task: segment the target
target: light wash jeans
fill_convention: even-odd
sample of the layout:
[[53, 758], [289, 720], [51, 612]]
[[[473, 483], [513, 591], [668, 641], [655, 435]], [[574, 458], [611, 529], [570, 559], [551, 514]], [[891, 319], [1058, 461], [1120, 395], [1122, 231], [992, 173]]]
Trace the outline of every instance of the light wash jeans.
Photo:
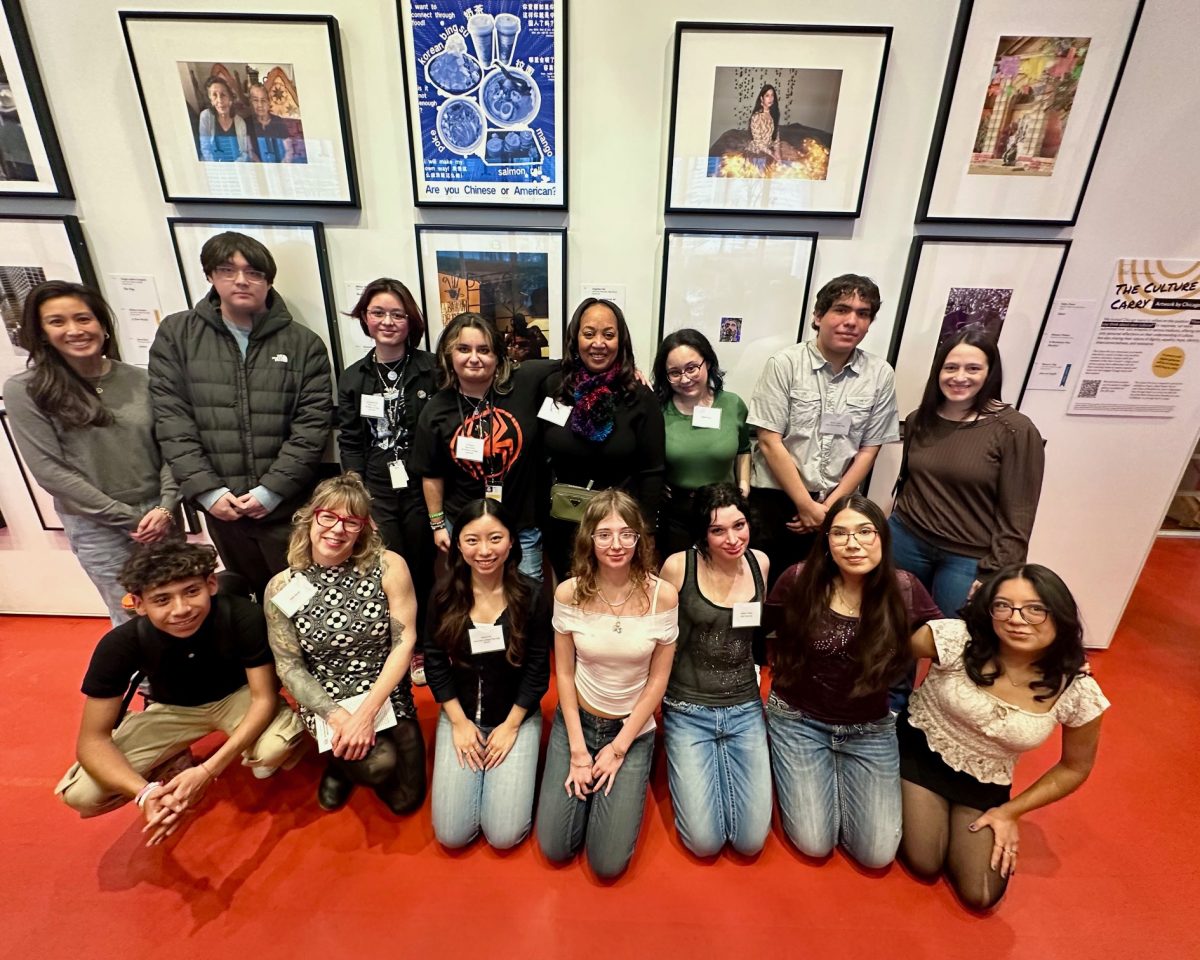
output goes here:
[[[127, 591], [118, 582], [119, 573], [137, 544], [130, 537], [130, 531], [101, 523], [88, 517], [64, 513], [59, 503], [55, 500], [55, 508], [59, 515], [72, 550], [84, 571], [96, 587], [107, 609], [113, 626], [118, 626], [131, 618], [132, 614], [123, 608], [122, 601]], [[143, 509], [143, 514], [156, 504], [152, 503]]]
[[768, 700], [766, 711], [770, 737], [770, 753], [782, 823], [789, 839], [804, 855], [826, 857], [839, 842], [856, 861], [868, 868], [883, 868], [894, 859], [901, 835], [901, 801], [898, 748], [894, 715], [890, 714], [873, 723], [843, 725], [829, 724], [803, 714], [772, 693]]
[[[653, 729], [634, 740], [614, 778], [611, 791], [606, 797], [601, 790], [582, 799], [567, 795], [564, 787], [570, 768], [570, 745], [560, 707], [556, 711], [551, 732], [537, 815], [537, 837], [543, 853], [551, 861], [564, 862], [572, 858], [585, 843], [589, 864], [601, 879], [612, 879], [624, 872], [633, 856], [642, 823], [653, 751], [654, 735]], [[593, 756], [621, 732], [623, 721], [599, 717], [580, 708], [579, 715], [587, 748]]]
[[770, 761], [762, 702], [756, 697], [753, 701], [733, 706], [712, 707], [664, 698], [662, 711], [669, 784], [677, 830], [684, 845], [699, 858], [718, 854], [727, 841], [742, 855], [755, 855], [762, 849], [770, 826], [772, 810]]
[[[528, 834], [532, 825], [533, 805], [541, 732], [541, 713], [530, 713], [520, 726], [514, 746], [501, 764], [488, 771], [474, 771], [465, 766], [460, 767], [453, 739], [452, 724], [443, 709], [440, 714], [437, 726], [432, 791], [432, 818], [435, 835], [442, 845], [451, 848], [466, 846], [482, 832], [488, 843], [499, 850], [517, 846]], [[480, 727], [485, 738], [493, 729]]]

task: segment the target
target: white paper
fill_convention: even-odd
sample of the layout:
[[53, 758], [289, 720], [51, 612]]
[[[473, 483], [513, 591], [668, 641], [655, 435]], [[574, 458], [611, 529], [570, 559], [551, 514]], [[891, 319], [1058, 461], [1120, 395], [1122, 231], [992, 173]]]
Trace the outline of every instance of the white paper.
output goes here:
[[473, 627], [469, 629], [469, 636], [472, 654], [478, 654], [505, 651], [505, 644], [502, 626], [496, 624]]
[[581, 299], [593, 298], [609, 300], [625, 311], [626, 284], [582, 283], [581, 288]]
[[1060, 299], [1053, 305], [1032, 369], [1026, 389], [1063, 391], [1072, 372], [1078, 365], [1082, 357], [1086, 338], [1080, 335], [1095, 321], [1097, 300]]
[[[379, 709], [375, 717], [374, 728], [376, 733], [396, 726], [397, 722], [394, 710], [390, 701], [386, 699]], [[328, 752], [332, 747], [333, 729], [321, 716], [315, 716], [315, 729], [319, 752]], [[337, 701], [338, 705], [353, 714], [366, 699], [369, 694], [363, 693], [350, 698]]]
[[538, 413], [538, 417], [560, 426], [565, 426], [572, 412], [573, 407], [560, 404], [550, 397], [546, 397]]
[[712, 407], [697, 406], [693, 409], [692, 422], [692, 426], [698, 428], [719, 429], [721, 420], [721, 409]]
[[290, 618], [298, 611], [304, 607], [317, 592], [317, 587], [301, 574], [295, 574], [286, 585], [273, 596], [272, 602], [285, 616]]
[[364, 417], [373, 418], [383, 418], [385, 415], [385, 399], [383, 395], [371, 394], [360, 394], [360, 415]]
[[456, 441], [455, 459], [482, 463], [484, 458], [484, 442], [482, 438], [459, 436]]
[[732, 622], [732, 627], [761, 626], [762, 603], [754, 601], [736, 603], [733, 605]]
[[393, 489], [406, 489], [409, 483], [409, 479], [404, 462], [400, 460], [396, 460], [389, 463], [390, 482]]
[[162, 318], [161, 304], [157, 291], [155, 277], [146, 275], [110, 274], [110, 290], [124, 349], [124, 361], [143, 367], [148, 366], [149, 352]]

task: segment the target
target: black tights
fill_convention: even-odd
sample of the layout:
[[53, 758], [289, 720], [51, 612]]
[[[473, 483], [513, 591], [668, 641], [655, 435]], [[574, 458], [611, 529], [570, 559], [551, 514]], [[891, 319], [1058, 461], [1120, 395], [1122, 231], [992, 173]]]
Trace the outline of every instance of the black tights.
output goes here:
[[426, 792], [425, 746], [419, 725], [415, 719], [405, 718], [398, 721], [396, 727], [379, 732], [374, 745], [362, 760], [350, 761], [330, 756], [327, 773], [353, 783], [371, 787], [383, 803], [395, 814], [400, 815], [414, 812], [422, 803]]
[[926, 879], [934, 879], [944, 871], [959, 899], [969, 908], [980, 911], [992, 908], [1005, 893], [1008, 881], [990, 866], [995, 837], [989, 827], [972, 833], [968, 828], [984, 811], [950, 802], [940, 795], [907, 780], [902, 780], [903, 830], [900, 852], [903, 861], [913, 872]]

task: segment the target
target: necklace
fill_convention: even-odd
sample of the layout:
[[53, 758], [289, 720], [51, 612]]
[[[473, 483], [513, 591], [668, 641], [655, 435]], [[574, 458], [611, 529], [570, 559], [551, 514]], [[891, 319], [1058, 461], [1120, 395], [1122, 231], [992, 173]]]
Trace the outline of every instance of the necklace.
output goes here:
[[637, 588], [636, 583], [619, 603], [609, 602], [602, 592], [597, 587], [597, 596], [612, 610], [615, 621], [612, 630], [620, 634], [622, 630], [618, 609], [623, 607], [628, 601]]
[[[376, 358], [375, 362], [377, 367], [382, 367], [386, 372], [386, 377], [389, 382], [394, 383], [401, 377], [408, 362], [409, 354], [406, 352], [404, 356], [394, 361], [382, 361]], [[398, 373], [397, 367], [400, 368]]]
[[849, 602], [836, 583], [833, 586], [835, 595], [846, 610], [850, 611], [849, 616], [859, 617], [861, 612], [861, 599], [857, 606], [853, 605]]

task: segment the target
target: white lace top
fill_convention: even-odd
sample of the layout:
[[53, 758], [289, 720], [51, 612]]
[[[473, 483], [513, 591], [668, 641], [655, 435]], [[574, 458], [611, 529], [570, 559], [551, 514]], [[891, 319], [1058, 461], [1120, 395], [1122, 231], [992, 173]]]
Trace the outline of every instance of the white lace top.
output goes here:
[[[656, 584], [649, 613], [639, 616], [620, 616], [620, 632], [613, 629], [617, 619], [612, 614], [583, 611], [579, 607], [555, 601], [552, 622], [556, 632], [572, 634], [576, 654], [575, 685], [580, 696], [592, 707], [610, 716], [622, 717], [631, 713], [648, 680], [651, 657], [657, 645], [674, 643], [678, 635], [678, 607], [656, 613], [659, 580]], [[656, 728], [652, 714], [636, 737]]]
[[1093, 720], [1111, 705], [1090, 675], [1074, 678], [1047, 713], [1036, 713], [1001, 700], [973, 682], [964, 670], [963, 653], [969, 638], [964, 621], [947, 619], [930, 621], [939, 658], [909, 702], [910, 724], [924, 732], [930, 746], [951, 768], [966, 773], [985, 783], [1010, 784], [1017, 756], [1042, 744], [1060, 724], [1070, 727], [1081, 726]]

